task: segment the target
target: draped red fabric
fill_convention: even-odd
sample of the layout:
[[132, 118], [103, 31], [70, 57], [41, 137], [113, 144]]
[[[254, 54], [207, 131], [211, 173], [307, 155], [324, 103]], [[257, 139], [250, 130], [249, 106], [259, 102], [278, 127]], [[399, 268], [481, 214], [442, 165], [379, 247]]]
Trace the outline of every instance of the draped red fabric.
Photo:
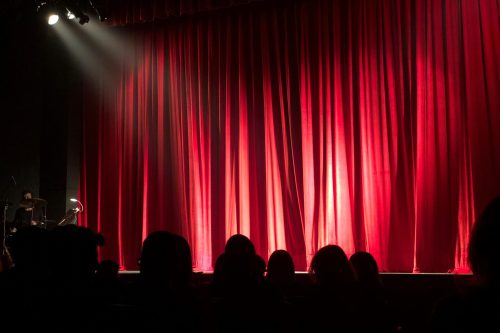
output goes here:
[[145, 1], [129, 0], [93, 0], [94, 6], [97, 10], [107, 14], [109, 21], [114, 25], [123, 25], [148, 22], [167, 18], [204, 13], [222, 9], [235, 7], [255, 2], [272, 1], [284, 1], [282, 0], [149, 0]]
[[165, 229], [182, 234], [190, 242], [196, 269], [209, 270], [229, 237], [238, 232], [250, 237], [265, 260], [275, 249], [286, 249], [292, 254], [298, 269], [304, 269], [316, 250], [327, 244], [339, 244], [349, 255], [360, 249], [373, 253], [382, 270], [439, 272], [467, 269], [466, 249], [471, 226], [479, 211], [500, 189], [500, 0], [357, 0], [349, 1], [288, 1], [214, 12], [210, 14], [121, 28], [135, 42], [124, 52], [112, 85], [101, 79], [87, 99], [84, 115], [83, 148], [80, 195], [87, 209], [79, 222], [101, 232], [108, 243], [101, 249], [101, 258], [115, 258], [125, 269], [135, 269], [141, 242], [151, 230]]

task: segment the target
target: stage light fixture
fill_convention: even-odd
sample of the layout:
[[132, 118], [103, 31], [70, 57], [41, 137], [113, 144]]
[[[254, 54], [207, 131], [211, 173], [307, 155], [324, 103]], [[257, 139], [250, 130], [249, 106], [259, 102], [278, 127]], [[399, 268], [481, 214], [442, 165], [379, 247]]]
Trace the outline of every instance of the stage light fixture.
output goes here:
[[54, 25], [61, 18], [71, 20], [77, 19], [79, 24], [84, 25], [90, 21], [90, 15], [97, 15], [101, 21], [107, 20], [108, 16], [102, 8], [103, 7], [100, 1], [84, 0], [38, 0], [36, 3], [38, 13], [46, 15], [50, 14], [49, 24]]
[[49, 25], [53, 25], [56, 24], [59, 20], [59, 15], [57, 14], [50, 14], [48, 18], [48, 21], [47, 21]]
[[44, 19], [50, 25], [55, 25], [59, 20], [61, 12], [58, 7], [53, 3], [45, 2], [41, 2], [37, 4], [36, 12], [37, 11]]
[[89, 16], [86, 15], [82, 13], [79, 17], [79, 24], [83, 25], [84, 24], [89, 22]]

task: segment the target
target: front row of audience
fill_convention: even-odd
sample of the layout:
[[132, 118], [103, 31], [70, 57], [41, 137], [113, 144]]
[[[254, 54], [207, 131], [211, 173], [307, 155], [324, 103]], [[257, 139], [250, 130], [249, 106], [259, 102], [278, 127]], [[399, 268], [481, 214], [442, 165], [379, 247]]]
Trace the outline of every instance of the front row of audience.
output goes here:
[[[243, 235], [234, 235], [227, 241], [224, 252], [217, 259], [211, 284], [206, 288], [194, 286], [190, 248], [186, 240], [180, 236], [164, 231], [152, 232], [144, 242], [140, 259], [140, 277], [134, 285], [125, 286], [120, 283], [117, 264], [111, 261], [97, 262], [97, 248], [104, 241], [86, 228], [69, 225], [48, 231], [33, 227], [21, 230], [15, 236], [12, 246], [13, 267], [0, 273], [0, 314], [3, 320], [0, 326], [6, 332], [36, 331], [43, 332], [325, 332], [396, 332], [405, 330], [398, 323], [394, 306], [389, 303], [379, 278], [377, 263], [369, 253], [359, 252], [348, 258], [339, 246], [329, 245], [320, 249], [313, 258], [310, 269], [314, 283], [309, 287], [296, 282], [294, 264], [290, 255], [284, 250], [274, 252], [267, 263], [257, 254], [251, 241]], [[484, 332], [498, 329], [500, 278], [500, 196], [488, 206], [474, 226], [470, 242], [469, 257], [472, 269], [477, 280], [477, 287], [465, 294], [444, 299], [437, 303], [428, 326], [430, 332]]]

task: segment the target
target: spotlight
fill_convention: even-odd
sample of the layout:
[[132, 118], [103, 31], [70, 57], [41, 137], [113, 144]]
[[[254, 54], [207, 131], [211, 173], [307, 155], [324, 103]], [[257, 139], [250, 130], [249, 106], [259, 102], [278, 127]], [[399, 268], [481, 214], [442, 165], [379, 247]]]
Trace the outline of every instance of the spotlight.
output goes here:
[[59, 7], [54, 2], [50, 2], [42, 1], [37, 4], [37, 6], [36, 11], [43, 17], [47, 19], [47, 23], [50, 25], [55, 25], [59, 20], [61, 12]]
[[52, 15], [49, 15], [48, 19], [48, 23], [49, 25], [53, 25], [57, 23], [59, 19], [59, 15], [55, 14], [50, 14]]
[[102, 9], [103, 7], [100, 0], [95, 0], [96, 4], [91, 0], [35, 0], [37, 7], [37, 12], [44, 14], [51, 14], [48, 23], [52, 25], [56, 24], [59, 20], [59, 18], [72, 20], [76, 19], [82, 26], [90, 21], [89, 15], [97, 14], [100, 20], [104, 22], [108, 17], [107, 13]]

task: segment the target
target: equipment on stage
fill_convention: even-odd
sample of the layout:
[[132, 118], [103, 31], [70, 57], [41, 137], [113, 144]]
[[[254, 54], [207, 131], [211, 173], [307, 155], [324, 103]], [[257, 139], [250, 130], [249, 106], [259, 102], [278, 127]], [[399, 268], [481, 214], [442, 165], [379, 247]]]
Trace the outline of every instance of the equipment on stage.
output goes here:
[[83, 212], [84, 208], [82, 203], [79, 200], [72, 198], [69, 200], [72, 202], [76, 202], [78, 205], [78, 207], [71, 209], [69, 209], [66, 213], [66, 214], [60, 221], [57, 225], [60, 226], [73, 223], [73, 222], [76, 223], [77, 217], [79, 213]]
[[[42, 227], [40, 228], [46, 229], [47, 225], [46, 220], [47, 222], [46, 214], [47, 200], [40, 198], [27, 198], [20, 201], [19, 206], [27, 210], [27, 211], [31, 211], [32, 217], [30, 225], [35, 226]], [[33, 213], [35, 209], [39, 209], [42, 214], [40, 220], [34, 219]]]
[[66, 213], [66, 215], [56, 224], [59, 226], [75, 223], [76, 221], [77, 216], [80, 211], [79, 208], [75, 208], [73, 209], [69, 209]]
[[[19, 207], [27, 210], [25, 211], [32, 211], [39, 208], [42, 213], [41, 219], [39, 221], [35, 220], [31, 220], [30, 225], [40, 227], [46, 229], [51, 229], [56, 226], [60, 226], [70, 224], [76, 224], [78, 214], [84, 211], [83, 204], [79, 200], [72, 198], [69, 200], [78, 204], [77, 208], [72, 208], [68, 210], [63, 218], [59, 220], [47, 220], [46, 215], [46, 209], [48, 201], [42, 198], [29, 198], [20, 200]], [[11, 231], [5, 230], [7, 235], [13, 232]], [[13, 205], [9, 201], [7, 207]], [[0, 204], [3, 204], [3, 201], [0, 201]]]
[[[39, 227], [45, 229], [51, 229], [57, 226], [61, 226], [69, 224], [76, 224], [78, 214], [84, 211], [83, 205], [78, 199], [71, 198], [70, 201], [77, 203], [77, 207], [68, 210], [63, 218], [59, 220], [48, 220], [46, 217], [46, 209], [48, 201], [42, 198], [25, 198], [19, 202], [19, 207], [24, 209], [32, 214], [35, 209], [39, 209], [42, 214], [39, 221], [31, 219], [30, 225]], [[0, 204], [3, 208], [3, 222], [2, 227], [3, 231], [2, 235], [3, 241], [3, 252], [5, 252], [7, 248], [5, 239], [10, 237], [17, 231], [13, 226], [9, 228], [9, 224], [6, 220], [7, 208], [13, 205], [11, 201], [1, 200]]]
[[3, 208], [2, 213], [2, 249], [0, 257], [1, 263], [3, 267], [4, 265], [9, 266], [12, 264], [12, 258], [6, 243], [7, 237], [7, 227], [6, 229], [7, 221], [7, 215], [8, 207], [12, 205], [8, 198], [8, 195], [12, 186], [18, 186], [14, 176], [10, 176], [7, 186], [3, 190], [1, 194], [1, 204]]
[[[55, 227], [70, 224], [76, 224], [77, 217], [79, 213], [83, 212], [84, 208], [82, 203], [76, 199], [71, 198], [70, 201], [78, 204], [78, 207], [69, 209], [64, 217], [60, 220], [48, 220], [46, 216], [46, 212], [48, 201], [41, 198], [31, 198], [23, 194], [24, 198], [19, 203], [19, 209], [23, 214], [27, 214], [27, 223], [30, 225], [49, 230]], [[12, 186], [18, 186], [13, 176], [11, 176], [7, 185], [0, 193], [0, 214], [2, 214], [0, 221], [2, 224], [0, 227], [2, 246], [0, 260], [0, 268], [3, 270], [11, 266], [13, 262], [9, 250], [11, 241], [19, 226], [13, 222], [7, 222], [7, 214], [8, 210], [13, 204], [8, 197]], [[35, 211], [41, 214], [34, 214]]]
[[3, 265], [4, 266], [10, 266], [12, 262], [12, 258], [10, 254], [10, 252], [7, 245], [7, 241], [9, 237], [9, 235], [7, 232], [7, 222], [6, 218], [8, 207], [12, 205], [11, 201], [4, 200], [0, 202], [1, 206], [3, 207], [2, 216], [2, 249], [1, 253], [0, 258], [1, 263], [0, 264], [2, 269], [4, 269]]
[[25, 208], [33, 208], [38, 207], [45, 208], [47, 205], [47, 200], [39, 198], [32, 198], [30, 199], [25, 199], [20, 202], [19, 206]]

